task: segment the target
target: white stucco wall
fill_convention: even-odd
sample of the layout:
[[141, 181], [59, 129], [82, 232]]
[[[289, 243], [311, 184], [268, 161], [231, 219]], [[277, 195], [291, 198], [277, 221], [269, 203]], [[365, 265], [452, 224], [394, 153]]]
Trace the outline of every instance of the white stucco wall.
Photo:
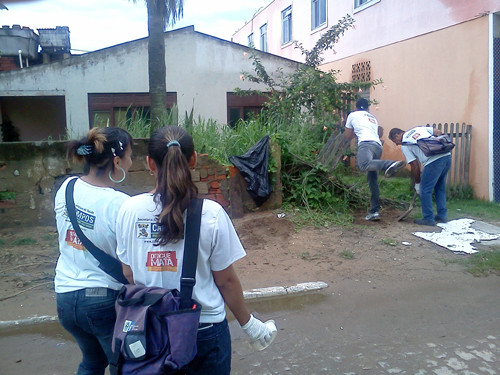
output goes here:
[[[87, 54], [72, 57], [66, 60], [45, 65], [34, 66], [27, 69], [0, 73], [0, 96], [28, 96], [65, 95], [67, 126], [72, 137], [82, 136], [89, 128], [88, 93], [148, 93], [147, 39], [141, 39]], [[211, 118], [224, 124], [227, 120], [226, 92], [232, 92], [237, 87], [245, 89], [258, 87], [254, 84], [240, 80], [241, 71], [253, 71], [248, 48], [194, 31], [193, 27], [189, 27], [165, 33], [167, 74], [167, 92], [177, 92], [177, 102], [181, 118], [194, 107], [194, 117]], [[285, 71], [291, 71], [297, 68], [297, 63], [277, 56], [262, 53], [261, 58], [269, 73], [280, 67]]]

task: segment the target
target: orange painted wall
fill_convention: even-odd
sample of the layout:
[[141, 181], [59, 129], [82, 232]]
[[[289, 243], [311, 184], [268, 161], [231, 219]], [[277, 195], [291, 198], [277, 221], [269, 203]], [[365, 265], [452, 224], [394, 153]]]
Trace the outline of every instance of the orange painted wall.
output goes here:
[[343, 59], [322, 66], [323, 70], [339, 69], [343, 72], [339, 76], [340, 81], [351, 81], [351, 65], [366, 60], [371, 61], [372, 79], [380, 78], [385, 82], [371, 91], [371, 98], [380, 103], [371, 107], [371, 112], [376, 116], [384, 130], [384, 158], [403, 158], [399, 148], [386, 138], [391, 128], [398, 127], [404, 130], [429, 123], [466, 123], [472, 125], [470, 183], [477, 198], [488, 199], [488, 156], [489, 152], [488, 137], [488, 24], [488, 17], [484, 16], [470, 21]]

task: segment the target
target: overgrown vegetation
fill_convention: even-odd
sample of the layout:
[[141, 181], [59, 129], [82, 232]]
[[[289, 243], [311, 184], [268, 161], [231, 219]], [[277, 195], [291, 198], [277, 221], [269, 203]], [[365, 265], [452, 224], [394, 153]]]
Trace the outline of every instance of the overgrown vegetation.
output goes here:
[[[247, 150], [266, 135], [270, 135], [272, 147], [279, 147], [281, 152], [281, 165], [271, 157], [269, 169], [271, 173], [280, 167], [283, 187], [283, 208], [289, 218], [298, 225], [350, 225], [353, 220], [353, 211], [368, 206], [369, 191], [364, 173], [358, 173], [340, 161], [333, 170], [321, 163], [319, 156], [329, 138], [341, 129], [352, 102], [358, 98], [360, 90], [368, 89], [382, 81], [341, 83], [336, 80], [337, 71], [324, 72], [318, 69], [322, 52], [332, 49], [340, 37], [352, 26], [354, 21], [350, 16], [346, 16], [326, 32], [311, 51], [306, 50], [299, 44], [295, 44], [304, 54], [306, 63], [300, 66], [296, 73], [286, 74], [280, 70], [271, 74], [266, 71], [257, 52], [250, 54], [254, 69], [253, 73], [243, 72], [242, 79], [264, 84], [266, 89], [258, 91], [236, 90], [242, 95], [256, 94], [265, 95], [268, 99], [264, 109], [252, 118], [240, 120], [233, 128], [210, 119], [194, 118], [193, 111], [184, 114], [184, 118], [178, 124], [179, 112], [175, 106], [162, 121], [162, 125], [177, 124], [186, 128], [192, 135], [198, 152], [208, 154], [223, 165], [230, 165], [229, 156], [246, 154]], [[479, 219], [491, 219], [500, 220], [499, 206], [486, 202], [473, 201], [471, 189], [449, 191], [449, 197], [457, 199], [449, 201], [450, 218], [462, 216], [460, 208]], [[413, 194], [408, 178], [396, 178], [386, 179], [382, 177], [379, 181], [382, 204], [405, 208]], [[119, 125], [132, 133], [134, 138], [148, 137], [153, 130], [146, 115], [138, 113]], [[352, 154], [347, 150], [346, 156]]]

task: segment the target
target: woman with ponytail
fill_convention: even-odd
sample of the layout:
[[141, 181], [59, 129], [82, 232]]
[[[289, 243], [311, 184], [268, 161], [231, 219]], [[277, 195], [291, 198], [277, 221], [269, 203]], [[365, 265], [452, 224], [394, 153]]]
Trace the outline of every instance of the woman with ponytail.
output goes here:
[[[55, 197], [55, 210], [59, 241], [60, 255], [56, 265], [55, 286], [58, 316], [63, 327], [74, 337], [82, 352], [82, 360], [77, 371], [77, 375], [103, 375], [112, 354], [111, 343], [116, 315], [114, 305], [118, 292], [123, 285], [101, 269], [100, 264], [84, 246], [76, 234], [68, 216], [65, 195], [67, 184], [76, 177], [70, 177], [63, 182]], [[71, 141], [68, 146], [68, 155], [84, 163], [84, 174], [75, 180], [73, 194], [76, 212], [77, 221], [85, 236], [97, 247], [116, 259], [116, 240], [115, 227], [118, 210], [128, 195], [113, 189], [114, 185], [123, 181], [132, 163], [132, 139], [129, 133], [120, 128], [93, 128], [88, 132], [87, 136], [78, 141]]]
[[[131, 283], [147, 286], [156, 286], [168, 289], [180, 289], [184, 246], [183, 237], [186, 211], [192, 198], [197, 198], [197, 186], [192, 182], [190, 169], [195, 166], [197, 157], [192, 138], [182, 127], [168, 126], [155, 131], [149, 140], [147, 163], [156, 180], [154, 191], [129, 198], [120, 209], [117, 222], [117, 254], [123, 264], [124, 274]], [[230, 219], [222, 207], [216, 202], [205, 199], [203, 203], [195, 284], [192, 297], [202, 305], [197, 341], [198, 353], [183, 374], [229, 375], [231, 366], [231, 339], [225, 312], [225, 303], [251, 340], [265, 347], [270, 344], [276, 333], [274, 322], [263, 323], [250, 314], [244, 302], [241, 284], [232, 264], [246, 255]]]

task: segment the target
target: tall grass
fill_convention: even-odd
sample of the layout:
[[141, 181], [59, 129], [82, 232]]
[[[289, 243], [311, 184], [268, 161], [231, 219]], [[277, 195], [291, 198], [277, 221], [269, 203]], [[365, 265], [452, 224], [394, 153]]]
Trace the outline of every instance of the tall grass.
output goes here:
[[[156, 128], [152, 124], [149, 117], [148, 113], [141, 109], [140, 109], [132, 114], [131, 118], [120, 121], [117, 126], [126, 130], [130, 133], [133, 138], [149, 138], [151, 134]], [[161, 124], [166, 125], [177, 125], [178, 121], [178, 108], [174, 105], [171, 109], [167, 111], [166, 115], [161, 120]], [[130, 106], [127, 111], [131, 110]]]

